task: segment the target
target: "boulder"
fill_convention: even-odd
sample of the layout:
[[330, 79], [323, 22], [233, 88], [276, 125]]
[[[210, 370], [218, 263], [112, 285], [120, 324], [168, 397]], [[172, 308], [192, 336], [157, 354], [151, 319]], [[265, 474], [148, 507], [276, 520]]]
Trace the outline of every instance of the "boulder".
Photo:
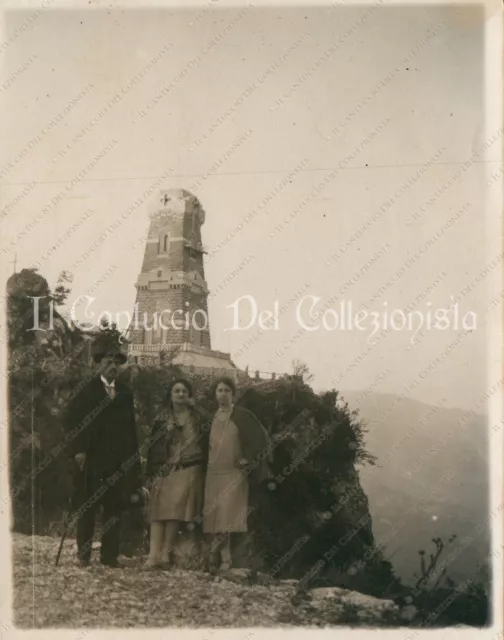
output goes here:
[[250, 579], [250, 570], [242, 568], [232, 568], [227, 571], [220, 574], [222, 578], [224, 578], [229, 581], [242, 584], [248, 584]]
[[275, 583], [275, 579], [269, 574], [261, 572], [258, 572], [256, 578], [256, 583], [263, 586], [268, 586]]
[[399, 607], [391, 600], [383, 599], [337, 587], [322, 587], [313, 589], [308, 592], [311, 596], [311, 605], [323, 615], [330, 613], [333, 619], [340, 617], [342, 622], [380, 622], [387, 618], [399, 616]]
[[411, 622], [418, 614], [418, 609], [414, 605], [408, 604], [400, 610], [399, 616], [401, 620], [407, 622]]

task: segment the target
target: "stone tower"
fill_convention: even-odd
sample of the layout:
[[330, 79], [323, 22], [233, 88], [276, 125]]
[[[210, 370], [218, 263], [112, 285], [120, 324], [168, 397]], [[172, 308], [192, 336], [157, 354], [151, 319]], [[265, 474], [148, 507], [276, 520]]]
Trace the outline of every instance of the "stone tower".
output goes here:
[[221, 375], [238, 371], [228, 355], [212, 350], [208, 314], [207, 298], [209, 291], [205, 280], [201, 228], [205, 220], [205, 214], [197, 198], [182, 188], [160, 192], [157, 202], [149, 214], [150, 222], [142, 266], [136, 284], [137, 293], [133, 320], [128, 333], [130, 355], [140, 362], [159, 362], [162, 352], [177, 353], [174, 362], [183, 368], [190, 367], [194, 370], [214, 368]]

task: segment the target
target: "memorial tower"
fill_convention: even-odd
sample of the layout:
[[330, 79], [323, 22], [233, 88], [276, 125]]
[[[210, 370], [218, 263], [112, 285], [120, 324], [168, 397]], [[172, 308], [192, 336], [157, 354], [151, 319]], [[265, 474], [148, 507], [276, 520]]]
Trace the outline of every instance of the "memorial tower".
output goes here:
[[165, 352], [175, 353], [174, 363], [193, 371], [214, 369], [218, 375], [238, 373], [237, 367], [231, 362], [229, 354], [211, 350], [211, 341], [207, 300], [209, 292], [205, 278], [203, 257], [205, 252], [202, 242], [201, 228], [205, 221], [205, 213], [196, 197], [184, 189], [174, 189], [161, 192], [149, 215], [150, 220], [143, 261], [136, 285], [137, 292], [133, 320], [128, 333], [130, 355], [139, 363], [158, 363]]

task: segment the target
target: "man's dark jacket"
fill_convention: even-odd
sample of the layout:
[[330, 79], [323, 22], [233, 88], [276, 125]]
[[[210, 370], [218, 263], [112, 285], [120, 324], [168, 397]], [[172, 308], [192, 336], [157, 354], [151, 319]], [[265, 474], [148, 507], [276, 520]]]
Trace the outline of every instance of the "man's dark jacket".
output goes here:
[[131, 494], [141, 486], [141, 468], [135, 422], [133, 396], [131, 390], [116, 379], [115, 384], [116, 394], [113, 400], [107, 394], [101, 376], [97, 375], [84, 386], [71, 401], [66, 414], [65, 426], [69, 442], [69, 453], [73, 457], [78, 453], [86, 453], [86, 466], [83, 477], [87, 480], [82, 488], [86, 498], [105, 485], [121, 493], [123, 502], [127, 503]]

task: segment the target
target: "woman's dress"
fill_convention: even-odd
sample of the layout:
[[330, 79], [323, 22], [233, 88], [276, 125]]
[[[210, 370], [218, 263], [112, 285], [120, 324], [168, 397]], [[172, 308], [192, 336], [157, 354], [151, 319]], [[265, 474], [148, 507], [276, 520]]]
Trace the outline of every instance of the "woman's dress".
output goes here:
[[208, 465], [205, 486], [203, 517], [203, 533], [240, 532], [247, 532], [248, 497], [249, 491], [248, 479], [246, 475], [237, 465], [238, 461], [243, 457], [240, 446], [238, 428], [230, 418], [231, 410], [218, 410], [212, 423], [210, 434]]
[[[186, 522], [196, 519], [202, 510], [204, 476], [202, 466], [203, 455], [198, 430], [193, 417], [190, 413], [186, 423], [182, 428], [176, 426], [171, 417], [163, 427], [168, 430], [168, 450], [166, 456], [168, 475], [156, 478], [152, 485], [149, 515], [149, 521], [176, 520]], [[190, 464], [199, 459], [199, 464]]]

